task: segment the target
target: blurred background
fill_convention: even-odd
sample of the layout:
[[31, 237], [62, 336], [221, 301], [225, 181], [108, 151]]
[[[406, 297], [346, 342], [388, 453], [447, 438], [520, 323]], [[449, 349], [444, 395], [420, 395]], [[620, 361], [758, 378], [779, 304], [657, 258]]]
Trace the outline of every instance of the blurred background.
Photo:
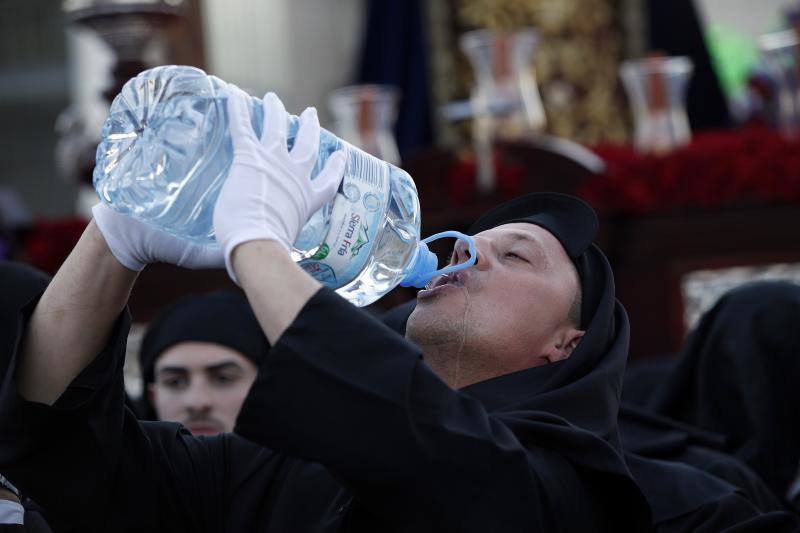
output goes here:
[[[148, 67], [165, 64], [193, 65], [257, 95], [275, 90], [293, 114], [312, 104], [318, 108], [323, 127], [410, 172], [419, 189], [424, 236], [445, 229], [463, 229], [488, 207], [521, 193], [550, 190], [580, 195], [601, 214], [600, 243], [615, 269], [618, 295], [632, 317], [632, 357], [675, 353], [693, 322], [725, 291], [750, 279], [776, 278], [800, 281], [800, 121], [800, 3], [793, 0], [571, 0], [76, 0], [0, 0], [0, 258], [26, 261], [53, 274], [82, 232], [96, 196], [91, 185], [95, 151], [111, 101], [126, 81]], [[222, 272], [185, 272], [159, 264], [144, 273], [130, 301], [136, 322], [146, 323], [157, 309], [181, 294], [231, 286]], [[399, 288], [373, 306], [377, 312], [414, 295]]]

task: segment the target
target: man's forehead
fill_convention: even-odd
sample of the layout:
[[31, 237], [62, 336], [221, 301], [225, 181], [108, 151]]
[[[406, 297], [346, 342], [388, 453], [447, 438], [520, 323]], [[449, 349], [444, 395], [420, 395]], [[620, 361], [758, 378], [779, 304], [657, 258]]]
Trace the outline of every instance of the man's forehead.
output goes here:
[[560, 243], [571, 259], [576, 260], [587, 250], [597, 235], [598, 220], [594, 210], [582, 200], [576, 197], [559, 193], [531, 193], [510, 200], [484, 213], [468, 230], [469, 235], [510, 223], [531, 223], [547, 229]]
[[560, 246], [557, 238], [549, 231], [543, 227], [532, 223], [524, 222], [512, 222], [497, 226], [481, 232], [477, 234], [483, 237], [492, 239], [512, 236], [533, 241], [542, 244], [548, 241], [552, 241]]
[[559, 240], [547, 229], [534, 223], [526, 222], [509, 222], [511, 223], [502, 224], [484, 231], [477, 234], [485, 238], [498, 240], [509, 238], [528, 241], [534, 246], [542, 250], [547, 256], [572, 263], [565, 249]]
[[204, 368], [210, 366], [216, 366], [228, 362], [235, 363], [241, 365], [243, 361], [249, 361], [243, 354], [229, 347], [214, 343], [199, 341], [189, 341], [176, 344], [167, 349], [158, 356], [155, 363], [156, 370], [165, 367]]

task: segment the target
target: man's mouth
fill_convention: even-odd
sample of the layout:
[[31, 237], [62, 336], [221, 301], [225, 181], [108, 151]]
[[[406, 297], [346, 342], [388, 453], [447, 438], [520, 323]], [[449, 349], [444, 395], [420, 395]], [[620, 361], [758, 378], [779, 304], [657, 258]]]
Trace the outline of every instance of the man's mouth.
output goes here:
[[420, 292], [432, 293], [444, 287], [464, 287], [468, 275], [463, 271], [459, 271], [454, 273], [441, 275], [435, 278], [426, 286], [424, 291]]
[[191, 419], [184, 422], [184, 426], [194, 435], [215, 435], [224, 431], [225, 429], [223, 424], [217, 420], [213, 419], [207, 419]]
[[191, 424], [187, 426], [187, 427], [192, 434], [196, 436], [201, 435], [215, 435], [221, 433], [223, 429], [215, 425], [195, 424]]

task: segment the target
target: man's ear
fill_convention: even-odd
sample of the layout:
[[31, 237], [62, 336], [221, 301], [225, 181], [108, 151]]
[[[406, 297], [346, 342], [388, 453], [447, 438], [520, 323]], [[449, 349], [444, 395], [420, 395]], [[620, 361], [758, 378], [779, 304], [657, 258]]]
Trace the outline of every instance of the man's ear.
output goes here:
[[574, 329], [576, 328], [567, 328], [560, 334], [555, 343], [549, 345], [545, 355], [546, 359], [551, 363], [563, 360], [568, 358], [577, 346], [581, 339], [585, 335], [585, 331]]

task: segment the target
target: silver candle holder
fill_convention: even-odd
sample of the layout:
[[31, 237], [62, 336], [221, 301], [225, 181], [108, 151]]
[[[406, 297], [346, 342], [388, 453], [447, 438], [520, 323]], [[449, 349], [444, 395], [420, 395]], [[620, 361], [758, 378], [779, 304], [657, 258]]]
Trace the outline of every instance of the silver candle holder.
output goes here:
[[634, 119], [634, 145], [637, 151], [648, 154], [665, 155], [691, 142], [691, 130], [686, 109], [686, 93], [693, 69], [692, 61], [688, 57], [676, 56], [674, 57], [654, 57], [638, 60], [624, 61], [620, 67], [620, 74], [628, 96]]

